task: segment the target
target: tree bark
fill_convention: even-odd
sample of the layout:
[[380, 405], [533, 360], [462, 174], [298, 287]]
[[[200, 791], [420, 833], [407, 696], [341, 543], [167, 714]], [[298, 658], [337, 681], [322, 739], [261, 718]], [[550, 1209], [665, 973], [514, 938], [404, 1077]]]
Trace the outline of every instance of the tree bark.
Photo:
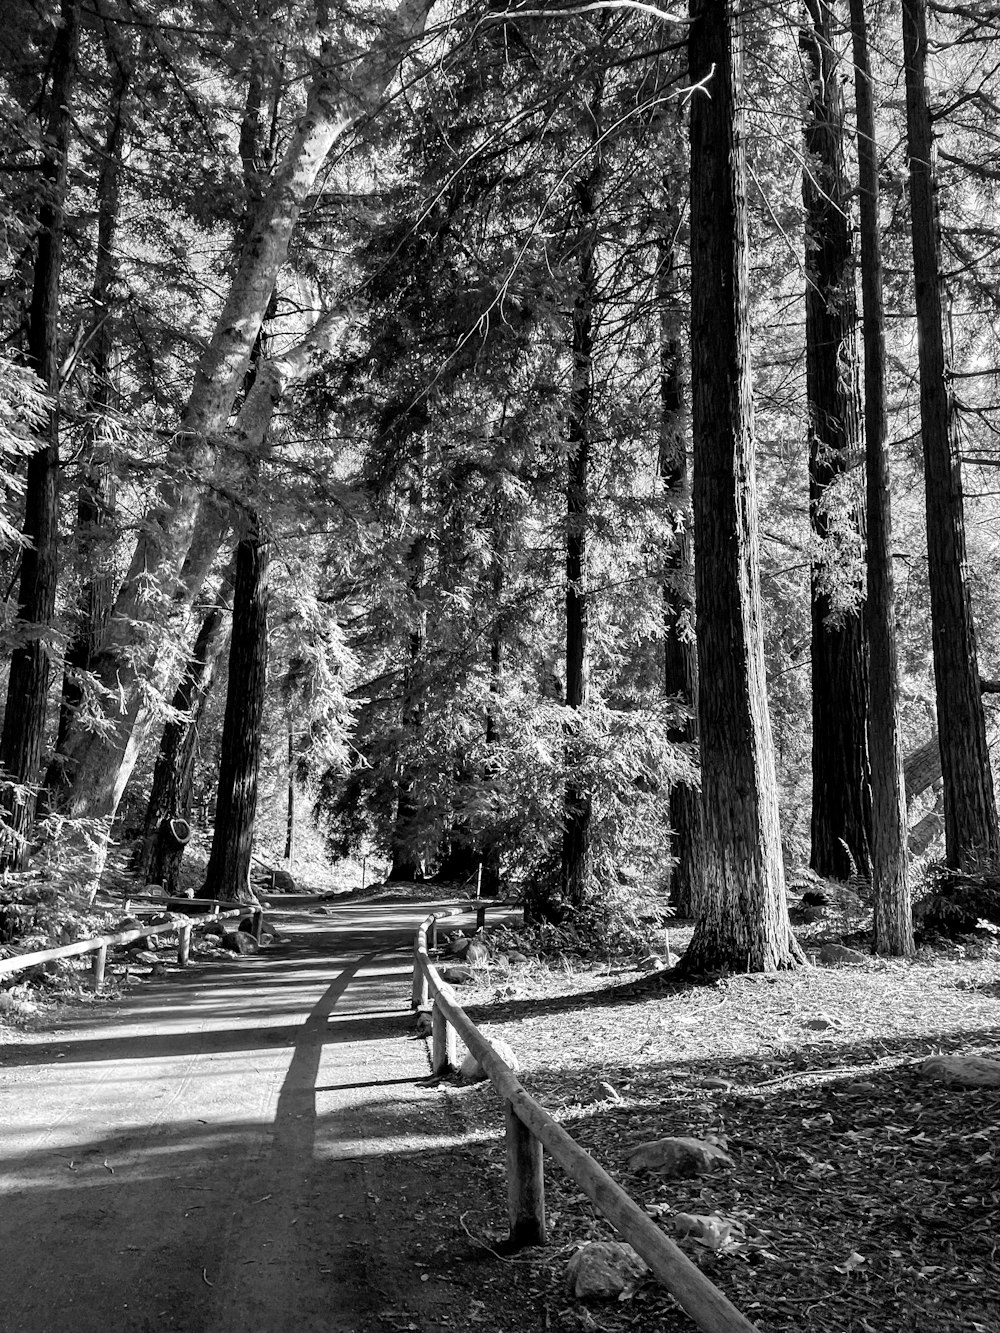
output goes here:
[[[566, 707], [575, 714], [566, 723], [566, 761], [568, 774], [578, 771], [580, 712], [588, 706], [590, 689], [588, 555], [593, 378], [596, 224], [597, 197], [600, 186], [600, 158], [595, 147], [596, 162], [588, 178], [577, 181], [577, 202], [579, 211], [577, 292], [574, 304], [571, 340], [572, 366], [568, 420], [568, 445], [566, 484], [566, 584], [565, 607], [566, 664]], [[589, 788], [573, 776], [568, 776], [564, 792], [561, 862], [561, 892], [565, 902], [575, 909], [583, 905], [592, 887], [592, 853], [591, 840], [592, 798]]]
[[763, 651], [749, 341], [747, 220], [743, 134], [741, 37], [732, 0], [692, 0], [688, 50], [691, 83], [705, 85], [691, 100], [692, 395], [694, 452], [694, 513], [700, 736], [704, 833], [704, 879], [696, 904], [696, 928], [682, 966], [690, 976], [713, 970], [770, 971], [804, 961], [788, 923], [778, 816], [776, 775], [767, 706]]
[[927, 0], [902, 0], [910, 206], [919, 357], [921, 428], [924, 459], [926, 513], [933, 650], [944, 795], [946, 861], [952, 868], [971, 872], [983, 858], [993, 860], [1000, 851], [996, 808], [979, 682], [976, 636], [965, 572], [966, 552], [959, 433], [946, 356], [943, 325], [935, 148], [926, 82]]
[[802, 185], [805, 216], [806, 340], [810, 522], [817, 542], [811, 577], [812, 749], [811, 867], [821, 875], [846, 881], [855, 871], [869, 878], [872, 801], [867, 732], [868, 694], [868, 646], [864, 623], [862, 588], [834, 589], [837, 580], [845, 578], [841, 545], [862, 527], [862, 515], [852, 501], [848, 533], [842, 536], [831, 514], [843, 497], [838, 495], [861, 448], [855, 334], [857, 320], [849, 190], [844, 161], [844, 110], [836, 54], [832, 47], [833, 13], [826, 0], [808, 0], [809, 23], [800, 28], [800, 42], [808, 88], [804, 139], [807, 162]]
[[18, 643], [12, 654], [0, 746], [0, 767], [7, 783], [1, 796], [6, 818], [0, 848], [0, 868], [24, 868], [28, 857], [28, 837], [34, 818], [43, 746], [51, 667], [51, 639], [58, 576], [59, 376], [58, 338], [65, 209], [72, 124], [72, 96], [76, 70], [80, 7], [79, 0], [64, 0], [50, 58], [51, 86], [46, 103], [46, 152], [41, 175], [44, 194], [40, 210], [28, 328], [27, 360], [54, 400], [44, 430], [45, 444], [31, 456], [27, 465], [24, 531], [28, 544], [22, 553], [16, 624]]
[[97, 250], [91, 294], [91, 316], [94, 332], [88, 362], [87, 409], [92, 419], [86, 430], [81, 481], [78, 487], [76, 529], [79, 564], [84, 573], [74, 630], [66, 651], [56, 748], [45, 784], [57, 788], [65, 782], [63, 751], [72, 722], [84, 695], [79, 673], [88, 671], [106, 629], [114, 594], [114, 578], [110, 559], [111, 523], [115, 502], [115, 475], [103, 455], [106, 433], [104, 420], [118, 398], [115, 377], [115, 326], [112, 313], [118, 264], [115, 250], [121, 203], [121, 178], [127, 119], [126, 104], [134, 67], [131, 53], [112, 23], [105, 24], [111, 93], [97, 193]]
[[286, 832], [284, 856], [290, 871], [293, 866], [296, 849], [297, 827], [296, 792], [295, 780], [296, 772], [295, 737], [291, 717], [288, 721], [287, 750], [288, 771], [287, 786]]
[[268, 646], [267, 631], [269, 547], [255, 519], [236, 549], [232, 628], [229, 658], [229, 674], [222, 737], [215, 823], [203, 894], [227, 901], [251, 901], [250, 872], [257, 802], [262, 723], [266, 685]]
[[232, 578], [231, 574], [220, 589], [218, 602], [205, 615], [184, 673], [171, 702], [175, 715], [165, 725], [154, 769], [142, 836], [133, 867], [143, 881], [160, 883], [169, 894], [178, 889], [179, 871], [184, 849], [170, 833], [169, 822], [175, 819], [190, 820], [195, 755], [199, 734], [199, 722], [214, 681], [218, 658], [227, 641], [232, 605]]
[[[424, 583], [427, 559], [427, 535], [424, 529], [424, 461], [422, 451], [417, 464], [417, 473], [410, 491], [410, 517], [414, 527], [414, 535], [407, 554], [408, 573], [407, 578], [410, 595], [410, 623], [407, 641], [407, 659], [403, 673], [402, 726], [404, 735], [415, 733], [423, 721], [422, 674], [427, 628], [427, 615], [424, 600]], [[424, 870], [420, 853], [420, 834], [415, 793], [415, 776], [405, 754], [397, 763], [397, 800], [391, 848], [392, 859], [386, 882], [408, 882], [422, 879]]]
[[[203, 499], [204, 480], [212, 474], [218, 440], [228, 435], [230, 416], [302, 208], [333, 145], [374, 112], [414, 38], [422, 32], [434, 0], [402, 0], [385, 29], [345, 79], [339, 59], [321, 72], [312, 86], [305, 111], [254, 215], [231, 287], [210, 342], [201, 359], [154, 509], [145, 525], [114, 608], [105, 642], [91, 669], [111, 694], [102, 730], [72, 729], [66, 748], [72, 785], [63, 805], [68, 814], [111, 820], [139, 751], [151, 715], [144, 701], [149, 688], [164, 689], [175, 667], [168, 626], [188, 613], [217, 552], [229, 521], [213, 501]], [[273, 393], [283, 391], [291, 372], [311, 365], [316, 339], [307, 339], [301, 365], [283, 357], [272, 376], [259, 373], [248, 401], [269, 418], [274, 406]], [[256, 447], [265, 432], [255, 421], [244, 423], [247, 445]]]
[[[668, 213], [665, 239], [660, 243], [658, 281], [660, 357], [660, 433], [658, 465], [665, 499], [672, 511], [673, 533], [666, 559], [663, 591], [664, 611], [664, 689], [667, 699], [676, 699], [686, 716], [669, 730], [669, 739], [676, 744], [691, 747], [697, 743], [697, 654], [694, 629], [694, 565], [691, 532], [691, 491], [685, 434], [683, 426], [682, 350], [676, 327], [678, 301], [674, 280], [675, 260], [673, 238], [679, 220], [673, 212]], [[691, 917], [698, 894], [702, 835], [701, 801], [697, 787], [689, 783], [673, 783], [669, 797], [669, 812], [672, 866], [670, 886], [672, 904], [678, 917]]]
[[866, 554], [867, 590], [866, 612], [869, 647], [869, 687], [868, 732], [872, 787], [872, 878], [874, 906], [874, 951], [906, 957], [913, 951], [912, 915], [908, 882], [907, 828], [900, 721], [894, 574], [892, 552], [891, 481], [889, 466], [885, 377], [885, 327], [879, 223], [879, 177], [873, 91], [864, 0], [851, 0], [850, 11], [854, 54], [859, 174], [861, 265], [865, 391], [867, 534]]

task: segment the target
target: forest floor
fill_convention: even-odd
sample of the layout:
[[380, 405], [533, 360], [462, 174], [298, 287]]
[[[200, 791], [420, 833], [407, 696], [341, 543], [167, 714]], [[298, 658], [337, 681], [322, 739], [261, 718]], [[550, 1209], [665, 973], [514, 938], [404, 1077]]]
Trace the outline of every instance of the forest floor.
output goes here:
[[[541, 1249], [504, 1255], [506, 1209], [501, 1107], [489, 1086], [429, 1081], [424, 1043], [413, 1039], [407, 950], [426, 889], [414, 889], [413, 902], [379, 894], [276, 915], [281, 941], [254, 958], [210, 962], [140, 983], [116, 1003], [81, 1004], [0, 1032], [0, 1171], [4, 1204], [0, 1214], [0, 1327], [30, 1333], [142, 1330], [369, 1333], [471, 1326], [483, 1333], [564, 1333], [693, 1327], [663, 1290], [647, 1282], [626, 1302], [581, 1303], [565, 1293], [565, 1264], [578, 1244], [613, 1233], [554, 1166], [546, 1170], [549, 1243]], [[880, 961], [764, 977], [727, 977], [696, 989], [606, 961], [491, 962], [460, 995], [474, 1021], [515, 1049], [524, 1085], [671, 1234], [674, 1213], [716, 1214], [733, 1225], [717, 1250], [685, 1239], [680, 1244], [763, 1333], [802, 1328], [872, 1333], [999, 1331], [1000, 1093], [952, 1089], [921, 1074], [930, 1053], [995, 1054], [1000, 1046], [1000, 947], [989, 933], [908, 964]], [[673, 1182], [627, 1169], [635, 1145], [672, 1134], [716, 1138], [736, 1165], [713, 1176]], [[685, 930], [671, 928], [671, 946], [683, 948]]]

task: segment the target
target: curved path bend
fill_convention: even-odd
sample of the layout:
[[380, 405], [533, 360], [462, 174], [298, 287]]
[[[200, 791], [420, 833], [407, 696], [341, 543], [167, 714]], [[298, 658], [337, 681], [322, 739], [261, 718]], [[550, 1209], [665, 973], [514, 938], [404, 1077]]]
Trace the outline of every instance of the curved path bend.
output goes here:
[[411, 948], [415, 926], [430, 908], [421, 904], [335, 903], [325, 908], [269, 913], [282, 942], [232, 963], [201, 963], [145, 984], [114, 1004], [74, 1010], [51, 1027], [0, 1046], [0, 1333], [107, 1333], [174, 1329], [189, 1333], [357, 1333], [385, 1306], [435, 1303], [400, 1239], [434, 1185], [420, 1170], [419, 1153], [461, 1138], [461, 1125], [442, 1123], [441, 1099], [420, 1084], [429, 1075], [426, 1043], [414, 1039], [410, 1006]]

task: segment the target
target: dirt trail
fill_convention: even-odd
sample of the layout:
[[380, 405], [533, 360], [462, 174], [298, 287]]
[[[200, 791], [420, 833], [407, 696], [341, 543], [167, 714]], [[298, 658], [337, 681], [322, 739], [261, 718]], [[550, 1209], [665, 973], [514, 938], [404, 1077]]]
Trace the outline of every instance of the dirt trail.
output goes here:
[[273, 917], [284, 942], [233, 964], [201, 964], [148, 984], [120, 1003], [84, 1011], [0, 1049], [0, 1330], [4, 1333], [74, 1333], [174, 1329], [190, 1333], [355, 1332], [386, 1304], [435, 1306], [436, 1296], [405, 1252], [402, 1234], [433, 1184], [420, 1169], [419, 1153], [460, 1138], [460, 1126], [442, 1123], [440, 1100], [417, 1082], [429, 1074], [425, 1043], [411, 1039], [409, 950], [415, 925], [428, 909], [419, 905], [343, 904], [323, 916], [302, 911]]

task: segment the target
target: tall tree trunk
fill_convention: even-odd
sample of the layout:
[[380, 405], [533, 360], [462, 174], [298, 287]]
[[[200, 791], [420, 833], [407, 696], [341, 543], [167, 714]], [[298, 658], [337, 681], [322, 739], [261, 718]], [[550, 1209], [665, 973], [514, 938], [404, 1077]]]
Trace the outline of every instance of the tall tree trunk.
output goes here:
[[[671, 742], [691, 747], [697, 742], [697, 654], [694, 631], [694, 563], [691, 537], [690, 480], [682, 415], [683, 399], [681, 366], [682, 350], [676, 327], [678, 301], [674, 280], [674, 234], [679, 219], [668, 213], [667, 238], [660, 244], [658, 280], [660, 355], [660, 420], [659, 469], [666, 502], [672, 507], [673, 535], [665, 563], [664, 597], [664, 688], [667, 699], [677, 699], [687, 716], [668, 732]], [[677, 916], [690, 917], [698, 892], [702, 835], [700, 795], [695, 785], [674, 782], [668, 799], [672, 858], [671, 897]]]
[[184, 673], [171, 702], [175, 715], [166, 721], [154, 769], [144, 821], [143, 835], [132, 867], [145, 881], [161, 883], [169, 894], [176, 891], [184, 848], [173, 835], [170, 826], [171, 820], [190, 820], [196, 749], [199, 735], [199, 724], [214, 681], [217, 663], [228, 637], [232, 602], [231, 575], [220, 590], [218, 602], [205, 615]]
[[788, 923], [778, 816], [776, 775], [767, 706], [763, 651], [749, 341], [747, 228], [743, 132], [741, 38], [732, 0], [690, 0], [689, 65], [691, 82], [705, 85], [691, 101], [691, 216], [692, 388], [694, 459], [693, 492], [699, 686], [699, 718], [704, 830], [704, 878], [696, 904], [696, 930], [681, 966], [693, 976], [717, 968], [753, 972], [788, 967], [803, 960]]
[[844, 111], [837, 56], [832, 46], [833, 14], [828, 0], [808, 0], [809, 23], [799, 31], [808, 89], [804, 135], [808, 166], [804, 173], [807, 383], [809, 442], [810, 522], [818, 544], [811, 575], [812, 751], [811, 867], [820, 874], [845, 881], [855, 871], [869, 877], [872, 800], [867, 733], [868, 691], [868, 653], [861, 586], [834, 590], [835, 581], [844, 578], [842, 544], [863, 526], [856, 502], [851, 502], [848, 533], [840, 533], [831, 514], [846, 498], [840, 493], [861, 449], [855, 336], [857, 320], [849, 193], [844, 160]]
[[228, 901], [247, 901], [253, 898], [249, 880], [257, 802], [262, 723], [266, 685], [268, 646], [267, 631], [269, 546], [254, 519], [248, 532], [237, 545], [228, 680], [222, 738], [214, 833], [204, 887], [205, 895]]
[[907, 826], [900, 725], [894, 577], [892, 554], [891, 484], [886, 423], [885, 346], [881, 251], [879, 237], [879, 186], [873, 91], [864, 0], [850, 0], [855, 72], [860, 198], [861, 276], [864, 345], [867, 519], [867, 626], [870, 656], [868, 729], [873, 805], [871, 849], [874, 908], [873, 948], [877, 952], [905, 956], [913, 952], [912, 918], [908, 882]]
[[346, 76], [339, 60], [316, 77], [304, 112], [254, 214], [233, 281], [211, 339], [201, 359], [154, 508], [145, 525], [114, 609], [105, 643], [91, 666], [114, 702], [106, 709], [106, 728], [73, 728], [65, 746], [72, 785], [63, 803], [66, 813], [111, 821], [152, 716], [145, 699], [150, 687], [164, 689], [173, 673], [174, 659], [165, 623], [186, 616], [210, 568], [228, 526], [228, 515], [211, 499], [204, 499], [202, 478], [212, 476], [216, 441], [232, 434], [252, 450], [261, 444], [274, 406], [290, 379], [305, 372], [318, 339], [328, 337], [337, 319], [325, 317], [302, 346], [302, 356], [282, 357], [259, 373], [232, 433], [229, 420], [298, 218], [331, 149], [350, 129], [370, 119], [415, 37], [422, 32], [434, 0], [402, 0], [379, 36]]
[[[588, 545], [590, 518], [590, 475], [593, 385], [594, 315], [596, 288], [595, 256], [597, 195], [600, 185], [600, 158], [587, 178], [577, 182], [577, 200], [579, 212], [577, 293], [572, 318], [572, 375], [569, 406], [566, 493], [566, 588], [565, 611], [566, 655], [566, 707], [578, 715], [567, 722], [566, 758], [568, 774], [578, 765], [580, 713], [589, 703], [590, 677], [589, 636]], [[592, 797], [588, 787], [570, 775], [565, 787], [561, 860], [561, 892], [566, 902], [576, 909], [582, 905], [591, 887], [592, 867], [591, 831]]]
[[902, 0], [910, 206], [919, 357], [921, 427], [924, 461], [928, 561], [936, 696], [944, 789], [947, 864], [959, 870], [973, 870], [980, 858], [994, 859], [1000, 851], [996, 808], [979, 683], [976, 637], [966, 577], [966, 551], [958, 421], [952, 394], [944, 342], [935, 148], [926, 82], [927, 0]]
[[[492, 617], [490, 636], [489, 693], [485, 730], [486, 755], [484, 783], [493, 784], [497, 767], [495, 757], [500, 738], [499, 699], [501, 692], [503, 665], [504, 621], [501, 607], [504, 594], [509, 522], [505, 514], [502, 487], [498, 485], [494, 489], [492, 500], [492, 526], [493, 546], [491, 575]], [[498, 897], [501, 889], [501, 847], [496, 833], [492, 831], [483, 849], [481, 885], [481, 896]]]
[[296, 849], [297, 821], [295, 776], [296, 765], [295, 738], [291, 716], [288, 721], [287, 750], [288, 771], [287, 786], [286, 835], [285, 841], [284, 858], [291, 869], [293, 865]]
[[[424, 462], [422, 452], [417, 465], [418, 474], [410, 490], [410, 513], [415, 531], [407, 556], [410, 603], [410, 622], [407, 640], [407, 661], [403, 673], [402, 724], [404, 735], [415, 733], [423, 721], [423, 662], [427, 628], [424, 585], [427, 555], [427, 535], [424, 531]], [[397, 797], [388, 882], [408, 882], [423, 879], [414, 776], [405, 753], [397, 762]]]
[[[4, 788], [5, 827], [0, 848], [0, 868], [23, 868], [28, 859], [28, 835], [33, 823], [43, 746], [50, 677], [51, 641], [58, 573], [59, 412], [55, 400], [44, 428], [45, 444], [30, 457], [27, 465], [24, 534], [29, 544], [22, 553], [16, 626], [19, 642], [12, 655], [0, 747], [0, 766], [7, 782], [18, 785]], [[72, 124], [72, 91], [76, 72], [80, 0], [64, 0], [50, 58], [51, 82], [44, 129], [46, 153], [42, 171], [43, 199], [40, 210], [29, 318], [27, 360], [56, 401], [59, 393], [58, 336], [65, 205]]]
[[105, 24], [111, 95], [97, 191], [97, 250], [91, 294], [91, 319], [94, 330], [89, 357], [87, 407], [93, 421], [88, 426], [81, 465], [84, 473], [78, 487], [76, 528], [80, 567], [85, 573], [78, 601], [76, 624], [66, 652], [56, 748], [47, 778], [47, 786], [60, 787], [65, 781], [63, 749], [83, 693], [78, 673], [87, 672], [107, 627], [115, 589], [110, 557], [110, 530], [115, 501], [115, 476], [103, 455], [107, 440], [105, 419], [117, 400], [115, 368], [115, 326], [111, 315], [118, 269], [116, 243], [121, 203], [121, 179], [126, 127], [126, 102], [133, 71], [132, 54], [112, 23]]

